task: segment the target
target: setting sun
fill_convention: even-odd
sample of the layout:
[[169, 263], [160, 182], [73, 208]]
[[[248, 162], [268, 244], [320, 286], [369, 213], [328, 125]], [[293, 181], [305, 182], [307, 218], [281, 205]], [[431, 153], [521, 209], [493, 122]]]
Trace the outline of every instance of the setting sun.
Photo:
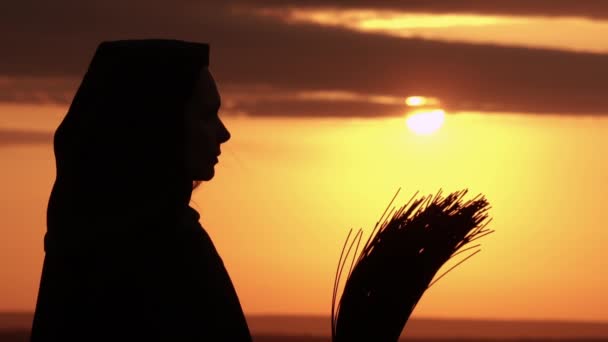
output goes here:
[[444, 122], [445, 118], [445, 111], [441, 109], [432, 110], [416, 111], [409, 114], [406, 120], [406, 123], [409, 129], [415, 133], [421, 135], [428, 135], [433, 133], [440, 129]]

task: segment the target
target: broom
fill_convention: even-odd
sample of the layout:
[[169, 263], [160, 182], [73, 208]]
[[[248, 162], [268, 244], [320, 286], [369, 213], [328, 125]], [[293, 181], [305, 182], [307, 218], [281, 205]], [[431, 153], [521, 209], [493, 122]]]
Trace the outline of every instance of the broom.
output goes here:
[[[478, 252], [479, 245], [466, 246], [493, 231], [487, 230], [489, 203], [481, 194], [468, 201], [462, 201], [468, 190], [456, 191], [443, 198], [441, 189], [435, 196], [429, 195], [416, 199], [417, 193], [400, 209], [388, 212], [398, 194], [398, 190], [374, 228], [358, 257], [357, 253], [362, 237], [362, 229], [354, 235], [351, 229], [344, 244], [335, 277], [331, 311], [332, 342], [372, 341], [385, 342], [398, 341], [402, 331], [416, 305], [425, 291], [448, 272]], [[470, 254], [433, 281], [439, 269], [450, 259], [465, 252]], [[350, 255], [351, 262], [341, 297], [337, 304], [338, 290]]]

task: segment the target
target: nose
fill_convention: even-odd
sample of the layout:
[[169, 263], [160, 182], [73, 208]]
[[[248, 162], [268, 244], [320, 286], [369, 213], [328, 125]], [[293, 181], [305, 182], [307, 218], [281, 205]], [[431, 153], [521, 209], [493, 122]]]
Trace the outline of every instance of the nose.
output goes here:
[[231, 134], [230, 133], [222, 121], [220, 119], [219, 123], [218, 132], [218, 139], [220, 143], [220, 144], [225, 142], [229, 140], [231, 138]]

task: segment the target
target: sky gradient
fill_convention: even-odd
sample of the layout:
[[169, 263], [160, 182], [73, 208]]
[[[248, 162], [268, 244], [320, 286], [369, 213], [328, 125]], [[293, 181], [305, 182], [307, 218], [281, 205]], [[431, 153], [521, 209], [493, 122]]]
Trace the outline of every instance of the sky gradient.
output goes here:
[[[43, 257], [46, 205], [55, 174], [51, 135], [64, 115], [99, 41], [129, 38], [174, 38], [211, 43], [211, 67], [222, 95], [223, 108], [220, 113], [233, 136], [223, 149], [214, 179], [195, 192], [193, 205], [201, 214], [201, 223], [210, 233], [231, 274], [246, 313], [329, 314], [334, 271], [347, 229], [362, 227], [368, 234], [392, 195], [401, 187], [400, 204], [418, 189], [424, 194], [470, 188], [471, 194], [484, 193], [492, 205], [494, 234], [482, 239], [483, 251], [427, 291], [413, 315], [430, 317], [502, 319], [551, 319], [608, 321], [608, 279], [604, 246], [608, 238], [605, 204], [608, 136], [608, 44], [600, 39], [608, 33], [608, 6], [585, 0], [574, 6], [564, 1], [444, 1], [411, 2], [417, 6], [395, 1], [353, 1], [345, 8], [343, 2], [291, 1], [241, 1], [201, 5], [194, 1], [158, 2], [69, 2], [37, 3], [29, 0], [4, 4], [0, 11], [0, 43], [8, 52], [0, 61], [0, 181], [4, 196], [0, 197], [0, 278], [0, 310], [33, 310]], [[405, 98], [414, 95], [435, 96], [447, 114], [444, 126], [431, 136], [418, 136], [407, 130]]]

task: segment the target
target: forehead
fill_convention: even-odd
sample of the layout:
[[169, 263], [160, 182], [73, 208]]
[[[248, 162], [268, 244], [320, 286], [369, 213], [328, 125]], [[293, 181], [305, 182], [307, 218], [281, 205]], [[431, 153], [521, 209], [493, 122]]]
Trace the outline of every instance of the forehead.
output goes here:
[[221, 98], [214, 79], [211, 73], [207, 67], [205, 67], [200, 71], [198, 82], [193, 95], [206, 107], [216, 108], [220, 106]]

